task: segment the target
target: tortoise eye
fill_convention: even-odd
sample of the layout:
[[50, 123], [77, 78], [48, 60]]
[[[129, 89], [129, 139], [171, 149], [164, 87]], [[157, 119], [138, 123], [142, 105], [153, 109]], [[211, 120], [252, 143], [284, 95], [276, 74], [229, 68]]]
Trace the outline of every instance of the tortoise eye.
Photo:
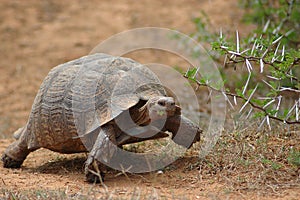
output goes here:
[[165, 101], [158, 101], [158, 104], [162, 106], [165, 106]]

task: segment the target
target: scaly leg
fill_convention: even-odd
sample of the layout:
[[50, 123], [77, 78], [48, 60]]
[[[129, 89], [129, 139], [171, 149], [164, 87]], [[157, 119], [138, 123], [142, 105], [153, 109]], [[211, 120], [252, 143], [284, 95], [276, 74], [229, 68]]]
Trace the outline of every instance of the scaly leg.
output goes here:
[[202, 131], [200, 128], [187, 118], [182, 115], [176, 115], [168, 118], [164, 127], [163, 131], [167, 130], [168, 131], [172, 132], [172, 140], [176, 143], [187, 148], [190, 148], [195, 142], [200, 141], [200, 133], [201, 135]]
[[106, 167], [104, 163], [108, 163], [114, 154], [117, 148], [115, 135], [113, 125], [109, 124], [104, 124], [101, 128], [98, 136], [91, 151], [88, 156], [88, 158], [85, 164], [85, 171], [86, 177], [88, 182], [94, 183], [98, 183], [103, 181], [104, 177], [104, 172], [106, 171]]
[[170, 136], [166, 133], [161, 131], [157, 128], [153, 126], [146, 127], [142, 127], [136, 126], [138, 127], [135, 127], [126, 131], [127, 132], [121, 132], [117, 138], [116, 139], [118, 146], [120, 147], [125, 144], [127, 144], [139, 142], [147, 140], [152, 140], [166, 137]]
[[26, 139], [27, 133], [27, 128], [26, 126], [16, 132], [18, 132], [18, 139], [10, 145], [7, 148], [2, 156], [3, 166], [6, 168], [20, 168], [23, 162], [26, 158], [29, 153], [37, 149], [28, 149], [28, 144]]

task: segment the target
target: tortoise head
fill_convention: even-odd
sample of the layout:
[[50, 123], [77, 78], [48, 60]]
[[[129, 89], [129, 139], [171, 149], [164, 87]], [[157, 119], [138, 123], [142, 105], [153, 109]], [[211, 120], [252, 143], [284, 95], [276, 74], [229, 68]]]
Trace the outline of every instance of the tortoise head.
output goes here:
[[174, 115], [176, 111], [176, 107], [174, 99], [171, 97], [159, 96], [155, 96], [157, 97], [152, 97], [148, 100], [144, 106], [140, 108], [140, 113], [147, 113], [146, 115], [148, 116], [149, 120], [154, 121], [161, 119], [166, 119], [167, 117], [172, 116]]

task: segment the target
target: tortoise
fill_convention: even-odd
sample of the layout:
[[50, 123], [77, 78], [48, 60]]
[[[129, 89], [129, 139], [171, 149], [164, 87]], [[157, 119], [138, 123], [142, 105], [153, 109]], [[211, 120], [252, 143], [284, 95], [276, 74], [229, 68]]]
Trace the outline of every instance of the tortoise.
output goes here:
[[85, 174], [88, 182], [98, 182], [103, 181], [106, 166], [103, 162], [108, 162], [122, 145], [153, 139], [168, 137], [170, 133], [172, 140], [179, 145], [189, 148], [196, 142], [200, 140], [201, 129], [187, 118], [182, 115], [180, 106], [175, 104], [175, 98], [170, 96], [155, 74], [145, 66], [129, 58], [108, 55], [99, 53], [82, 57], [54, 67], [45, 78], [35, 98], [29, 118], [25, 126], [17, 130], [14, 134], [16, 141], [9, 145], [2, 156], [3, 166], [7, 168], [19, 168], [29, 153], [41, 148], [45, 148], [60, 153], [72, 153], [89, 152], [85, 165]]

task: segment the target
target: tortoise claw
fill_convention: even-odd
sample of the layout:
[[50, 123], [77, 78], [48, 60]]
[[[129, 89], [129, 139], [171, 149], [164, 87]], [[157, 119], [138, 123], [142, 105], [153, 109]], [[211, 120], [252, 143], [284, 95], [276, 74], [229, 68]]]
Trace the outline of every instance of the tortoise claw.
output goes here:
[[87, 182], [92, 183], [103, 183], [104, 179], [104, 173], [102, 172], [100, 172], [100, 176], [97, 174], [95, 174], [91, 172], [87, 172], [86, 174], [86, 178]]
[[23, 162], [24, 161], [18, 161], [13, 159], [7, 155], [5, 154], [4, 153], [1, 159], [3, 163], [3, 167], [8, 168], [20, 168]]

